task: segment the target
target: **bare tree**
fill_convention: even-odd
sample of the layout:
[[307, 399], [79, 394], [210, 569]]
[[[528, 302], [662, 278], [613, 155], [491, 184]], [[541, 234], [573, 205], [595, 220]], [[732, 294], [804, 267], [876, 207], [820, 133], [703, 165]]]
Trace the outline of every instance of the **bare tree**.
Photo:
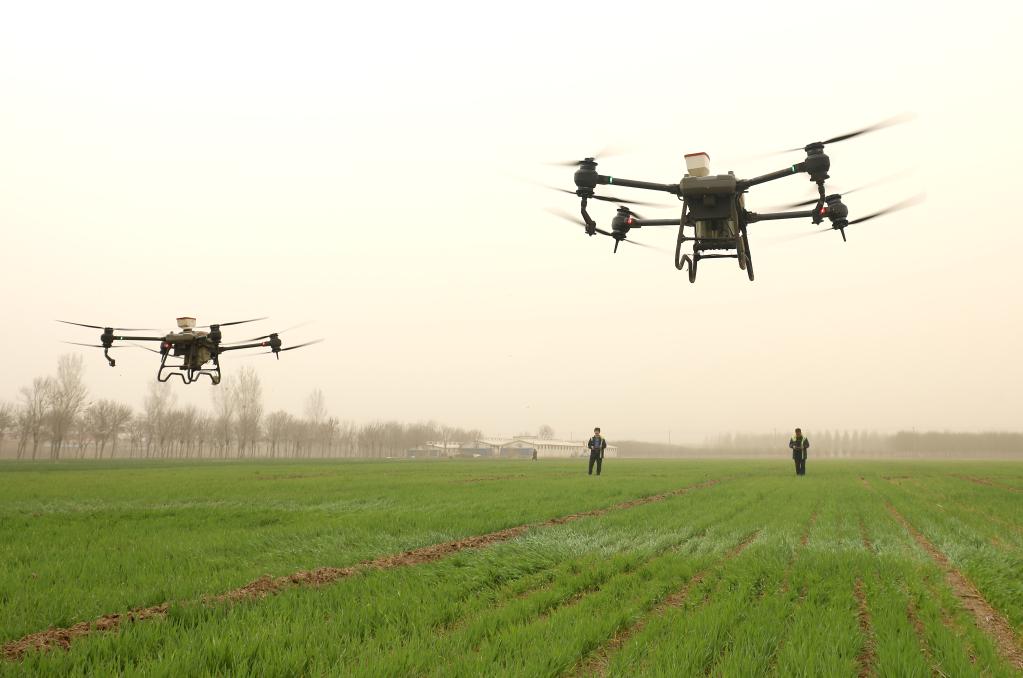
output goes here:
[[3, 443], [7, 432], [15, 427], [16, 420], [15, 407], [10, 403], [4, 402], [0, 402], [0, 456], [2, 456], [3, 450]]
[[211, 391], [214, 411], [213, 428], [217, 447], [222, 458], [227, 456], [233, 439], [234, 431], [234, 422], [236, 407], [236, 400], [233, 394], [233, 387], [228, 381], [222, 381], [220, 385]]
[[555, 438], [555, 432], [553, 428], [548, 424], [544, 424], [539, 427], [538, 438], [542, 440], [551, 440]]
[[145, 445], [145, 454], [147, 458], [151, 456], [153, 443], [158, 443], [157, 451], [161, 454], [165, 453], [165, 447], [170, 434], [171, 423], [170, 418], [176, 396], [167, 382], [150, 382], [149, 390], [144, 402], [144, 416], [146, 440]]
[[236, 384], [233, 390], [237, 420], [236, 424], [239, 450], [239, 456], [244, 457], [249, 450], [260, 438], [260, 427], [263, 411], [261, 382], [255, 369], [250, 366], [245, 366], [239, 372]]
[[275, 411], [266, 416], [265, 421], [265, 427], [268, 446], [268, 455], [275, 458], [283, 454], [287, 436], [294, 423], [292, 415], [282, 411]]
[[111, 443], [111, 458], [116, 452], [116, 445], [118, 437], [132, 417], [132, 409], [126, 405], [109, 400], [102, 399], [90, 405], [83, 414], [83, 420], [87, 433], [96, 446], [97, 458], [103, 458], [107, 445]]
[[22, 403], [17, 413], [17, 419], [16, 426], [19, 433], [19, 440], [17, 452], [17, 458], [22, 458], [25, 453], [29, 439], [32, 441], [31, 459], [35, 460], [45, 424], [46, 406], [46, 396], [48, 389], [49, 378], [38, 377], [33, 380], [31, 386], [21, 387], [20, 392]]
[[82, 356], [77, 354], [64, 354], [58, 360], [57, 377], [48, 381], [48, 386], [46, 390], [47, 418], [51, 435], [51, 459], [55, 460], [59, 459], [60, 451], [68, 432], [83, 408], [87, 394], [87, 389], [83, 381], [84, 363]]
[[305, 406], [305, 415], [308, 421], [314, 425], [318, 425], [324, 422], [328, 416], [325, 397], [321, 389], [317, 388], [312, 391], [307, 398]]

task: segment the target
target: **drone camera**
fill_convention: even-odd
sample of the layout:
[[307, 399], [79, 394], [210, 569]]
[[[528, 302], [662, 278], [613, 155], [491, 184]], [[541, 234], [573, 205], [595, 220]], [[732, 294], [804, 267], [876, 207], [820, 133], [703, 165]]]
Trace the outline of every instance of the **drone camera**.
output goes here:
[[180, 317], [176, 319], [178, 328], [186, 331], [194, 329], [196, 321], [195, 317]]

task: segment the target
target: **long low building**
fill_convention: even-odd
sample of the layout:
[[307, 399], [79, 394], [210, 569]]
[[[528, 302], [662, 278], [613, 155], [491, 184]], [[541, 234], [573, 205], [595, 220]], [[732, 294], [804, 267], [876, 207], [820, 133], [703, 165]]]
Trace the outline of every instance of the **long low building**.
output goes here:
[[[530, 436], [517, 436], [509, 438], [501, 438], [485, 437], [477, 441], [477, 447], [488, 447], [494, 450], [494, 456], [532, 456], [532, 450], [536, 450], [538, 458], [569, 458], [588, 457], [589, 452], [585, 441], [574, 441], [546, 439]], [[613, 445], [608, 445], [605, 451], [605, 457], [609, 458], [618, 457], [618, 447]]]

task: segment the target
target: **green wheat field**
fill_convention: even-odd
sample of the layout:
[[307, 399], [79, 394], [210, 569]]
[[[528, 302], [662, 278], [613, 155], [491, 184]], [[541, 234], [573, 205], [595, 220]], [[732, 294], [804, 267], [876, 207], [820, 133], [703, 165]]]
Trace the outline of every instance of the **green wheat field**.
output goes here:
[[832, 676], [1009, 676], [1023, 672], [1023, 464], [1011, 463], [811, 461], [805, 477], [795, 477], [791, 461], [608, 461], [601, 477], [587, 477], [584, 461], [433, 461], [72, 463], [48, 464], [0, 463], [0, 675], [521, 676], [613, 675]]

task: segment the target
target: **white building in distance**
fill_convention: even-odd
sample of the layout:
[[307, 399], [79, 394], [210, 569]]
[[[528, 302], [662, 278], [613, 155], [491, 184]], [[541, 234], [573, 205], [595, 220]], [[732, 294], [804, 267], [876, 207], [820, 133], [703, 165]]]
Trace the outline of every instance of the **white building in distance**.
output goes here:
[[[494, 450], [493, 456], [531, 456], [532, 450], [537, 450], [537, 459], [548, 458], [568, 458], [589, 457], [589, 452], [586, 441], [573, 441], [549, 439], [543, 439], [532, 436], [517, 436], [508, 438], [483, 437], [477, 443], [477, 447], [488, 447]], [[618, 448], [608, 443], [605, 453], [605, 458], [613, 458], [618, 456]]]

